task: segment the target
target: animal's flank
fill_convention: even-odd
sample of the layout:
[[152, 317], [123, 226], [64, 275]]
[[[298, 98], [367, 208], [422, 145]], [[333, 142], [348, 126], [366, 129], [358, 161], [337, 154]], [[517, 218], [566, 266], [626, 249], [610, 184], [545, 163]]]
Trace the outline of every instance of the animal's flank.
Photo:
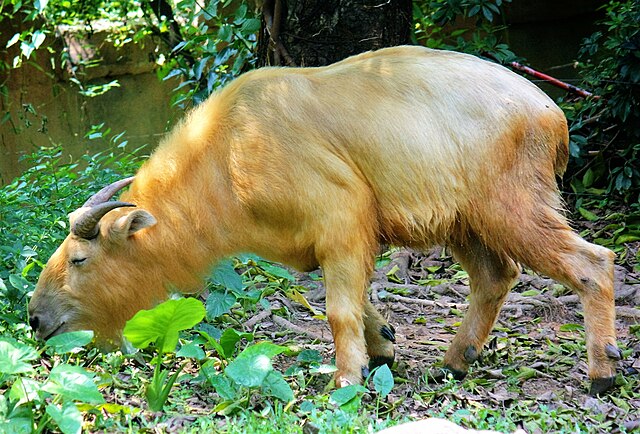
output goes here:
[[[170, 286], [193, 292], [216, 260], [238, 252], [250, 252], [306, 270], [322, 265], [327, 291], [327, 314], [336, 343], [337, 385], [360, 382], [368, 360], [375, 364], [393, 361], [393, 330], [365, 297], [368, 280], [381, 241], [424, 248], [436, 243], [448, 243], [470, 275], [472, 297], [469, 311], [445, 358], [445, 365], [459, 377], [479, 355], [521, 262], [575, 289], [584, 301], [589, 369], [596, 393], [611, 382], [616, 366], [608, 355], [615, 344], [612, 289], [612, 252], [581, 240], [559, 212], [561, 201], [554, 176], [563, 174], [568, 158], [568, 134], [565, 116], [552, 100], [530, 82], [500, 66], [468, 55], [413, 47], [397, 47], [356, 56], [324, 68], [267, 68], [247, 73], [214, 94], [186, 117], [146, 162], [121, 200], [136, 204], [136, 208], [118, 207], [104, 214], [94, 226], [68, 236], [44, 270], [29, 307], [39, 337], [79, 328], [93, 328], [102, 337], [114, 337], [129, 316], [163, 298]], [[72, 226], [87, 210], [72, 213]]]

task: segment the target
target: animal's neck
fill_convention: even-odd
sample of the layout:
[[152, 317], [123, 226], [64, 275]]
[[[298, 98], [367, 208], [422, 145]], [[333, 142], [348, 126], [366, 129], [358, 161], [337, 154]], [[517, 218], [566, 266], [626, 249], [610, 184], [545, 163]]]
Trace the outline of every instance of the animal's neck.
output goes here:
[[[197, 289], [203, 277], [217, 260], [232, 253], [229, 227], [239, 224], [240, 211], [229, 187], [225, 150], [223, 133], [216, 132], [206, 111], [200, 110], [191, 114], [189, 122], [178, 127], [158, 149], [139, 171], [130, 190], [122, 196], [123, 200], [129, 201], [153, 214], [158, 223], [141, 234], [140, 241], [146, 251], [156, 262], [158, 272], [162, 274], [167, 285], [185, 291]], [[199, 128], [195, 134], [191, 126], [197, 123]]]

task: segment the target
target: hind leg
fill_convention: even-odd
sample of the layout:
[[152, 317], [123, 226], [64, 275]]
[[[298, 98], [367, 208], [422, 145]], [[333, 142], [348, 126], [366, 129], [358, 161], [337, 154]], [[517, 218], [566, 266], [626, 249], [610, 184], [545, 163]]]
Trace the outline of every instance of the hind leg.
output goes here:
[[616, 345], [615, 326], [615, 312], [613, 278], [613, 269], [614, 253], [606, 248], [588, 243], [570, 230], [556, 230], [553, 237], [546, 238], [549, 248], [547, 255], [523, 258], [523, 262], [540, 273], [545, 274], [573, 289], [578, 294], [583, 306], [585, 323], [586, 343], [590, 378], [592, 382], [590, 394], [598, 394], [608, 389], [613, 385], [616, 368], [616, 361], [620, 359], [621, 355]]
[[391, 367], [394, 361], [395, 355], [394, 345], [395, 341], [395, 330], [382, 316], [367, 298], [364, 305], [364, 315], [365, 337], [369, 359], [369, 368], [371, 369], [386, 364]]
[[470, 282], [470, 293], [469, 308], [455, 337], [444, 358], [444, 365], [458, 378], [464, 377], [470, 364], [477, 359], [495, 323], [497, 316], [506, 297], [519, 275], [519, 268], [512, 259], [503, 254], [499, 254], [484, 245], [476, 235], [472, 234], [465, 243], [451, 246], [455, 257], [469, 274]]
[[[588, 243], [571, 230], [566, 221], [557, 211], [540, 203], [526, 206], [530, 202], [522, 202], [523, 206], [517, 214], [510, 213], [508, 217], [493, 221], [502, 239], [496, 241], [507, 248], [510, 256], [527, 265], [539, 273], [544, 274], [566, 285], [577, 293], [583, 304], [589, 376], [592, 382], [591, 389], [592, 394], [602, 393], [613, 385], [617, 361], [621, 356], [616, 346], [615, 327], [615, 313], [613, 279], [613, 269], [614, 253], [606, 248]], [[501, 213], [493, 209], [493, 218], [500, 218]]]

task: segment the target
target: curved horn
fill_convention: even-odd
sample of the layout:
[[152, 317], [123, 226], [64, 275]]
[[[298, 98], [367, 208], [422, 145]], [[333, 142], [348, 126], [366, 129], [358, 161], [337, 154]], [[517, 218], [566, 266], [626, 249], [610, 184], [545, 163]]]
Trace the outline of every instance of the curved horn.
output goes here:
[[99, 204], [106, 202], [114, 196], [118, 191], [132, 183], [135, 177], [129, 177], [124, 179], [117, 181], [109, 185], [104, 187], [98, 192], [92, 196], [84, 203], [83, 207], [93, 207]]
[[83, 213], [72, 223], [71, 232], [79, 237], [87, 239], [92, 239], [96, 237], [99, 231], [98, 224], [101, 218], [111, 210], [121, 207], [135, 207], [136, 205], [130, 203], [117, 201], [108, 201], [95, 205], [88, 209]]

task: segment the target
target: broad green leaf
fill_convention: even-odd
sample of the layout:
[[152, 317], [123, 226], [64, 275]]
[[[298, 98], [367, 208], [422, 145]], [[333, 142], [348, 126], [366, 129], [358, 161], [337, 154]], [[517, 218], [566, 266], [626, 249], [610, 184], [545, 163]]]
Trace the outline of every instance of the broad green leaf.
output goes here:
[[235, 400], [237, 396], [237, 392], [229, 378], [224, 375], [212, 373], [210, 375], [206, 375], [207, 379], [212, 386], [221, 397], [226, 400]]
[[12, 411], [8, 412], [8, 404], [2, 395], [0, 395], [0, 432], [3, 434], [30, 434], [34, 432], [33, 414], [27, 406], [14, 407]]
[[311, 367], [309, 370], [310, 373], [315, 374], [329, 374], [333, 373], [337, 371], [336, 365], [320, 364], [322, 365]]
[[570, 323], [566, 323], [568, 324], [564, 324], [559, 327], [559, 331], [563, 332], [576, 331], [582, 331], [584, 330], [584, 326], [580, 324]]
[[48, 405], [46, 409], [47, 414], [49, 414], [64, 434], [76, 434], [81, 432], [82, 424], [82, 415], [73, 402], [65, 402], [61, 408], [53, 404]]
[[52, 369], [48, 381], [43, 385], [43, 390], [51, 393], [60, 395], [66, 400], [97, 404], [101, 404], [105, 402], [103, 397], [94, 381], [95, 375], [78, 366], [74, 366], [66, 364], [62, 364], [56, 366]]
[[268, 262], [264, 261], [259, 261], [258, 266], [263, 269], [266, 273], [270, 274], [275, 277], [285, 279], [291, 281], [295, 281], [295, 277], [286, 269], [280, 266], [274, 265]]
[[8, 41], [6, 45], [6, 49], [10, 47], [19, 41], [20, 37], [20, 33], [15, 33]]
[[640, 241], [640, 231], [631, 231], [631, 232], [623, 234], [617, 237], [615, 241], [617, 245], [618, 244], [630, 243], [631, 242]]
[[218, 13], [217, 10], [218, 5], [218, 1], [209, 1], [204, 4], [206, 5], [204, 9], [204, 10], [208, 16], [208, 19], [216, 17]]
[[42, 44], [46, 38], [46, 34], [39, 30], [37, 30], [33, 33], [32, 38], [32, 42], [34, 49], [38, 49]]
[[343, 406], [356, 397], [359, 393], [363, 393], [367, 391], [365, 387], [361, 385], [354, 384], [343, 387], [333, 392], [330, 396], [330, 401], [339, 406]]
[[40, 397], [38, 393], [42, 386], [40, 383], [30, 378], [22, 377], [18, 377], [13, 384], [9, 393], [10, 400], [19, 405], [26, 402], [40, 402]]
[[32, 371], [33, 367], [29, 362], [38, 358], [39, 356], [38, 352], [33, 348], [27, 345], [12, 339], [4, 338], [0, 340], [0, 373], [11, 374], [23, 373]]
[[255, 337], [250, 333], [240, 333], [233, 329], [229, 328], [224, 331], [220, 339], [220, 345], [223, 351], [222, 356], [228, 359], [232, 357], [235, 350], [237, 344], [240, 340], [244, 338], [251, 341]]
[[202, 323], [197, 327], [197, 331], [204, 333], [203, 338], [204, 336], [207, 340], [211, 339], [215, 339], [219, 340], [223, 332], [218, 328], [207, 323]]
[[590, 167], [585, 173], [582, 179], [582, 182], [585, 188], [588, 188], [592, 186], [594, 181], [596, 177], [595, 173]]
[[285, 380], [280, 372], [273, 370], [268, 373], [262, 384], [262, 390], [268, 395], [273, 396], [285, 402], [289, 402], [294, 400], [294, 395], [292, 390], [288, 383]]
[[299, 407], [300, 411], [307, 413], [310, 413], [316, 409], [316, 407], [312, 401], [307, 400], [303, 400]]
[[597, 215], [590, 211], [584, 208], [580, 207], [578, 210], [582, 217], [590, 221], [596, 221], [600, 218]]
[[229, 364], [225, 370], [226, 375], [238, 384], [249, 387], [256, 387], [261, 386], [267, 376], [272, 369], [271, 359], [276, 355], [286, 351], [285, 347], [276, 345], [268, 342], [263, 342], [248, 347], [241, 353]]
[[392, 374], [388, 366], [385, 364], [377, 368], [373, 376], [373, 382], [375, 390], [377, 391], [382, 398], [386, 397], [392, 389], [394, 385], [394, 379]]
[[93, 340], [94, 333], [90, 330], [82, 330], [80, 331], [76, 331], [64, 333], [53, 337], [47, 340], [46, 344], [52, 348], [57, 354], [68, 353], [76, 353]]
[[243, 290], [242, 278], [235, 270], [231, 259], [227, 259], [219, 263], [214, 269], [211, 276], [213, 283], [217, 284], [236, 292]]
[[150, 343], [155, 342], [159, 350], [164, 353], [174, 351], [177, 344], [179, 331], [191, 328], [201, 321], [205, 315], [205, 309], [202, 302], [194, 298], [185, 298], [174, 300], [169, 300], [162, 303], [150, 310], [142, 310], [126, 323], [123, 334], [136, 348], [145, 349]]
[[179, 351], [176, 354], [176, 356], [181, 357], [192, 358], [198, 360], [205, 359], [205, 354], [201, 347], [197, 344], [193, 342], [189, 342], [181, 347]]
[[42, 13], [46, 7], [48, 3], [48, 0], [35, 0], [34, 3], [35, 8], [36, 8], [39, 13]]
[[30, 286], [30, 284], [23, 276], [15, 274], [11, 274], [9, 277], [9, 281], [12, 286], [16, 289], [22, 292], [22, 291], [26, 291]]
[[218, 33], [218, 39], [219, 39], [226, 42], [230, 42], [233, 34], [233, 27], [228, 24], [224, 24], [220, 26]]
[[241, 27], [240, 31], [244, 35], [255, 33], [260, 30], [260, 26], [261, 26], [260, 20], [253, 18], [252, 18], [245, 20]]
[[211, 319], [215, 319], [230, 311], [231, 307], [235, 304], [237, 300], [236, 296], [232, 293], [228, 293], [221, 291], [214, 291], [207, 297], [206, 304], [207, 318]]
[[322, 363], [322, 356], [319, 351], [306, 349], [300, 352], [297, 357], [297, 362], [310, 363]]

